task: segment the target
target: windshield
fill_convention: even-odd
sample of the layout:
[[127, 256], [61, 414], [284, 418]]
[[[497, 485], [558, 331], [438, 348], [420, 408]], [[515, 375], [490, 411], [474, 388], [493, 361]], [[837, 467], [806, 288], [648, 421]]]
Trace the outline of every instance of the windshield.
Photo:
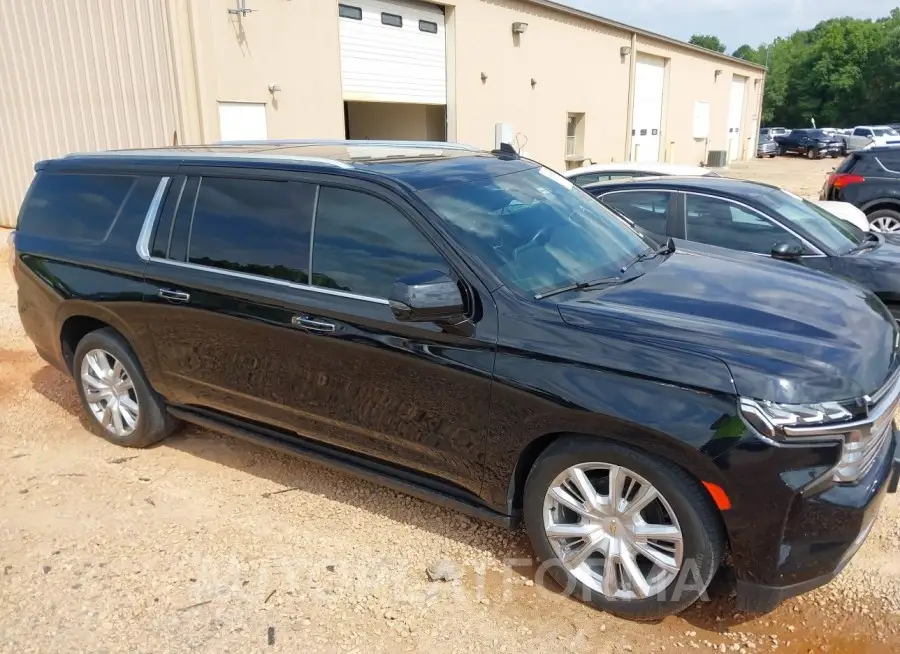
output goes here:
[[892, 128], [873, 128], [873, 134], [880, 137], [883, 136], [898, 136], [898, 133]]
[[778, 190], [760, 196], [760, 201], [780, 215], [831, 250], [840, 253], [845, 253], [857, 247], [866, 239], [865, 233], [854, 225], [828, 212], [815, 204], [783, 190]]
[[824, 132], [820, 130], [810, 130], [808, 133], [810, 137], [817, 138], [829, 138], [829, 135]]
[[460, 241], [491, 267], [504, 283], [530, 294], [536, 294], [565, 285], [619, 275], [621, 267], [656, 244], [645, 239], [626, 223], [568, 180], [546, 168], [533, 168], [496, 177], [442, 187], [424, 192], [421, 197], [443, 218]]

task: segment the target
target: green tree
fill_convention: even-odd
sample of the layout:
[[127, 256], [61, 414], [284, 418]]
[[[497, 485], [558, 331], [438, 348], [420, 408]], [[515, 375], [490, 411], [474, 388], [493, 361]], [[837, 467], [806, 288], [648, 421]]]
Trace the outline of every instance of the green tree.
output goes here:
[[840, 18], [823, 21], [811, 29], [798, 31], [786, 38], [779, 38], [756, 49], [755, 55], [750, 52], [752, 48], [739, 48], [735, 55], [768, 66], [762, 118], [764, 124], [777, 124], [789, 127], [806, 126], [813, 117], [820, 126], [850, 127], [856, 124], [893, 122], [900, 119], [900, 10], [894, 9], [889, 16], [874, 21], [848, 18]]
[[717, 36], [705, 34], [695, 34], [689, 39], [689, 43], [720, 53], [725, 53], [726, 47]]

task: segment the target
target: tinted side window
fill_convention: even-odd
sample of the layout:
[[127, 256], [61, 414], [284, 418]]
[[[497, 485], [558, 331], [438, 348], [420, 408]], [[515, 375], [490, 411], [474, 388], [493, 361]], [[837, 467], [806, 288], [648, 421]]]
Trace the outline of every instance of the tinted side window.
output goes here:
[[577, 175], [574, 179], [570, 180], [577, 186], [582, 187], [586, 185], [600, 181], [604, 181], [609, 179], [609, 175], [598, 173], [589, 173], [585, 174]]
[[394, 282], [401, 277], [433, 270], [449, 273], [449, 267], [431, 244], [409, 220], [388, 202], [365, 193], [329, 187], [321, 187], [315, 225], [313, 261], [313, 284], [370, 297], [387, 298]]
[[188, 250], [191, 263], [280, 279], [298, 283], [307, 283], [310, 229], [316, 186], [301, 183], [245, 179], [204, 177], [200, 184], [190, 232]]
[[879, 159], [881, 163], [889, 172], [900, 173], [900, 151], [891, 151], [889, 152], [880, 153], [877, 158]]
[[776, 244], [803, 245], [802, 241], [782, 227], [751, 211], [722, 199], [686, 194], [686, 239], [700, 243], [761, 254], [770, 254], [772, 249]]
[[660, 191], [629, 191], [627, 192], [616, 192], [603, 196], [602, 201], [606, 204], [628, 217], [643, 229], [654, 234], [663, 235], [667, 234], [667, 213], [673, 194]]
[[64, 174], [43, 172], [35, 182], [22, 213], [20, 229], [23, 233], [50, 236], [58, 238], [102, 243], [106, 239], [125, 201], [135, 184], [137, 178], [133, 176], [96, 174]]
[[188, 246], [192, 224], [192, 217], [194, 212], [200, 180], [198, 177], [189, 177], [185, 183], [179, 204], [174, 219], [174, 223], [171, 230], [171, 237], [167, 255], [169, 259], [182, 262], [186, 260]]
[[180, 201], [186, 177], [178, 176], [169, 181], [158, 219], [155, 224], [151, 240], [150, 253], [152, 257], [165, 258], [167, 254], [174, 215]]

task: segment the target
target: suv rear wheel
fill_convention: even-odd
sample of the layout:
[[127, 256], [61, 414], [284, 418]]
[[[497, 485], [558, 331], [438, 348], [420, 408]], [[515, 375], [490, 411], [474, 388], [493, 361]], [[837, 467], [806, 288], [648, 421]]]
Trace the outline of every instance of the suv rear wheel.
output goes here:
[[882, 233], [889, 233], [900, 232], [900, 212], [890, 209], [881, 209], [868, 214], [868, 219], [872, 230]]
[[93, 430], [111, 442], [126, 447], [145, 447], [166, 437], [177, 428], [178, 422], [168, 415], [163, 400], [153, 391], [127, 341], [112, 328], [104, 328], [87, 334], [77, 345], [74, 358], [73, 373], [80, 400], [87, 412]]
[[527, 480], [524, 501], [524, 516], [529, 536], [545, 571], [569, 592], [607, 612], [634, 619], [655, 619], [679, 612], [702, 596], [722, 561], [725, 545], [723, 530], [708, 493], [683, 470], [665, 460], [622, 445], [575, 437], [557, 441], [538, 458]]

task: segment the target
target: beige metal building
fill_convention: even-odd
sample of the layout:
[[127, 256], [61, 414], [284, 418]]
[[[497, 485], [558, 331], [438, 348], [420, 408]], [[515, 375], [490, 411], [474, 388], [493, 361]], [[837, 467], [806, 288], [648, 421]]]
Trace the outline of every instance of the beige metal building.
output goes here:
[[754, 152], [765, 70], [755, 65], [542, 0], [443, 0], [439, 5], [410, 0], [5, 0], [0, 35], [0, 224], [12, 225], [36, 160], [74, 151], [255, 138], [335, 138], [456, 140], [491, 149], [500, 139], [514, 142], [529, 156], [559, 169], [597, 162], [629, 159], [689, 163], [705, 161], [710, 150], [725, 150], [729, 160], [749, 158]]

